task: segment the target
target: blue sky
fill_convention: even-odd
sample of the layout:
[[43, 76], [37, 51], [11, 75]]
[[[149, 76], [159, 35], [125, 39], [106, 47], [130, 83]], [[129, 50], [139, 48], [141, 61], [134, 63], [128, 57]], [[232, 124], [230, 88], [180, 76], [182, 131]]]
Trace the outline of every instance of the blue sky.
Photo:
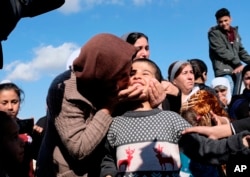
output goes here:
[[250, 15], [249, 11], [250, 1], [220, 0], [215, 1], [207, 0], [66, 0], [66, 3], [58, 9], [32, 18], [27, 18], [21, 19], [6, 41], [2, 41], [4, 57], [4, 67], [0, 72], [0, 80], [8, 79], [17, 84], [25, 93], [25, 98], [18, 117], [23, 118], [35, 117], [35, 120], [45, 115], [46, 103], [46, 97], [49, 86], [54, 77], [65, 70], [67, 60], [72, 53], [80, 47], [95, 34], [104, 32], [111, 33], [120, 36], [125, 33], [133, 31], [139, 31], [145, 33], [149, 38], [151, 57], [160, 67], [164, 76], [167, 77], [167, 70], [169, 65], [176, 60], [184, 60], [194, 58], [199, 58], [204, 60], [209, 68], [207, 85], [210, 85], [211, 80], [214, 76], [208, 54], [207, 30], [216, 23], [214, 15], [219, 8], [225, 7], [229, 9], [233, 19], [232, 26], [239, 26], [239, 30], [244, 47], [250, 51], [250, 27], [249, 23]]

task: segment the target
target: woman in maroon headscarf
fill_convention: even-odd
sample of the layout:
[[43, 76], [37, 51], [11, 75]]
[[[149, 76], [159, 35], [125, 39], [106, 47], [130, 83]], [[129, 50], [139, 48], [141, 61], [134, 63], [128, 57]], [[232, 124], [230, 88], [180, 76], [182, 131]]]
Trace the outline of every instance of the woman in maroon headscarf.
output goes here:
[[74, 61], [72, 70], [68, 70], [56, 77], [49, 88], [47, 99], [48, 110], [47, 115], [48, 121], [43, 143], [42, 143], [37, 162], [36, 177], [71, 176], [83, 176], [94, 177], [99, 176], [99, 166], [103, 151], [103, 139], [105, 136], [112, 120], [111, 116], [117, 104], [122, 100], [145, 96], [140, 88], [134, 87], [127, 89], [132, 61], [137, 51], [135, 47], [119, 38], [111, 34], [98, 34], [92, 38], [82, 47], [79, 55]]

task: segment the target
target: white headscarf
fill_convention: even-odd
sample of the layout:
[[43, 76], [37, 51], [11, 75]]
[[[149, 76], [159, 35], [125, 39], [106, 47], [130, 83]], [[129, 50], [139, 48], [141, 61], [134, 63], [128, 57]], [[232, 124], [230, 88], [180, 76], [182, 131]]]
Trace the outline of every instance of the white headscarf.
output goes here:
[[226, 97], [228, 101], [228, 105], [230, 103], [232, 96], [230, 84], [227, 78], [223, 77], [217, 77], [213, 79], [211, 83], [211, 86], [213, 89], [218, 86], [225, 86], [227, 89], [227, 93]]

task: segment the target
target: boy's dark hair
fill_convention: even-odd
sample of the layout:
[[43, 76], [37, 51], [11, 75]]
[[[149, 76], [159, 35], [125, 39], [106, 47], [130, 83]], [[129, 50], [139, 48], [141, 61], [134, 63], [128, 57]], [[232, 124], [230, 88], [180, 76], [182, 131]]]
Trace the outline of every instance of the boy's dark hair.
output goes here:
[[217, 20], [222, 17], [227, 16], [231, 17], [230, 16], [230, 13], [228, 9], [224, 8], [222, 8], [218, 10], [215, 14], [215, 16]]
[[145, 58], [140, 58], [132, 61], [134, 62], [132, 63], [139, 62], [145, 62], [147, 63], [154, 68], [156, 72], [155, 75], [155, 77], [160, 83], [163, 79], [163, 77], [160, 69], [156, 63], [149, 59]]
[[206, 75], [208, 70], [206, 65], [205, 62], [199, 59], [191, 59], [187, 61], [192, 65], [192, 66], [195, 78], [195, 80], [199, 78], [200, 78], [204, 81], [205, 81], [205, 77], [204, 79], [203, 74], [205, 71]]

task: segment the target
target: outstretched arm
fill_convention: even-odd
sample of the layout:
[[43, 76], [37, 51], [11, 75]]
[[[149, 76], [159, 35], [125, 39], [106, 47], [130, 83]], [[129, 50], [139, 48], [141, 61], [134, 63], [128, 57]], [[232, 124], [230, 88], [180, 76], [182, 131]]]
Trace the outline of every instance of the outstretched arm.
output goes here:
[[246, 131], [240, 133], [239, 134], [233, 135], [227, 138], [218, 140], [214, 140], [200, 135], [192, 133], [193, 134], [187, 134], [182, 136], [179, 142], [180, 147], [182, 148], [184, 153], [191, 159], [195, 160], [198, 162], [208, 163], [216, 165], [222, 164], [227, 162], [230, 155], [233, 154], [239, 153], [244, 154], [250, 154], [249, 143], [249, 138], [250, 132]]

